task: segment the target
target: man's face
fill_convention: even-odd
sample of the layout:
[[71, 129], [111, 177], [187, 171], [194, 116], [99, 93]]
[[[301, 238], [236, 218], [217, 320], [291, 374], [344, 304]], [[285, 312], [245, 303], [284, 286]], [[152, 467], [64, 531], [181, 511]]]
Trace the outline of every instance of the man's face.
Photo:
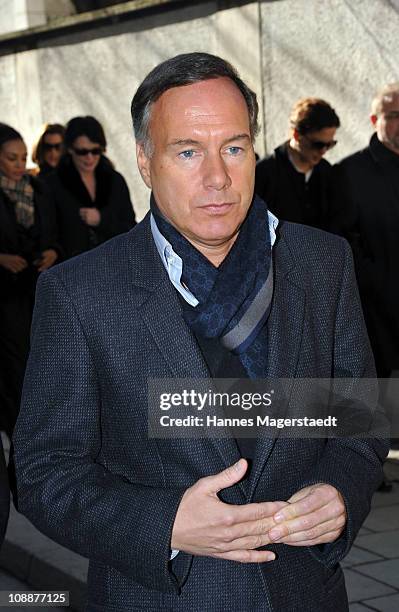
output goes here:
[[335, 141], [336, 127], [327, 127], [316, 131], [312, 131], [306, 134], [300, 134], [296, 131], [294, 137], [297, 144], [297, 149], [303, 160], [313, 167], [317, 166], [327, 151], [335, 145]]
[[394, 96], [391, 102], [383, 101], [381, 111], [378, 115], [372, 115], [371, 118], [372, 123], [375, 124], [378, 140], [393, 152], [399, 154], [399, 96]]
[[186, 86], [169, 89], [153, 105], [150, 123], [150, 135], [153, 146], [153, 155], [147, 158], [142, 146], [138, 144], [138, 163], [143, 179], [152, 190], [159, 209], [169, 222], [195, 246], [215, 247], [234, 241], [237, 231], [245, 218], [253, 197], [254, 185], [255, 157], [250, 134], [249, 115], [244, 98], [234, 83], [229, 78], [217, 78]]

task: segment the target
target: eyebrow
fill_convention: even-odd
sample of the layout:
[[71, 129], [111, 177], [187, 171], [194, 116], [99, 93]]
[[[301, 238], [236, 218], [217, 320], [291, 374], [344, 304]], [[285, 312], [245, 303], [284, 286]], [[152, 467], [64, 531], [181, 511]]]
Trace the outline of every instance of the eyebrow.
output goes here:
[[[168, 147], [187, 146], [201, 146], [202, 144], [201, 142], [193, 139], [177, 139], [172, 141], [167, 145]], [[222, 144], [225, 145], [234, 141], [246, 140], [251, 141], [249, 134], [245, 133], [241, 134], [237, 134], [225, 140]]]

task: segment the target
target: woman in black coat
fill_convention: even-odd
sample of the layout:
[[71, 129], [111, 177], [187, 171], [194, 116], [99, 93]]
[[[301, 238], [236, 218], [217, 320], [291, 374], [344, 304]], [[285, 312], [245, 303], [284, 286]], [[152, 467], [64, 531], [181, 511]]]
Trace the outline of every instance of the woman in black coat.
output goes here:
[[61, 244], [66, 258], [72, 257], [90, 249], [115, 236], [132, 228], [135, 224], [135, 216], [125, 180], [112, 166], [111, 162], [104, 156], [106, 141], [102, 125], [93, 117], [75, 117], [67, 124], [65, 136], [65, 145], [67, 152], [61, 161], [55, 173], [48, 176], [46, 182], [50, 189], [54, 200]]
[[1, 366], [0, 377], [1, 427], [11, 436], [18, 413], [25, 365], [29, 347], [29, 335], [36, 280], [40, 272], [47, 269], [55, 263], [59, 256], [54, 213], [44, 188], [37, 180], [26, 174], [26, 161], [27, 151], [21, 135], [11, 127], [5, 124], [0, 124], [0, 362]]
[[65, 128], [63, 125], [55, 123], [56, 124], [45, 124], [41, 134], [38, 139], [33, 148], [32, 155], [32, 160], [38, 165], [38, 169], [34, 172], [36, 176], [42, 178], [56, 169], [64, 152], [64, 142]]

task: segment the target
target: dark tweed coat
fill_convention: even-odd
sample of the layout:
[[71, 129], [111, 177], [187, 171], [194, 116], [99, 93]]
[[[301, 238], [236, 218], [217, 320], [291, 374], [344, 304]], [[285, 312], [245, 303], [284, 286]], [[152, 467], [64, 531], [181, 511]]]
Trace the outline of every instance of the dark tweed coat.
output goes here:
[[[249, 481], [223, 491], [223, 501], [239, 504], [253, 501], [285, 499], [304, 486], [321, 481], [337, 486], [347, 503], [348, 523], [344, 534], [335, 544], [307, 549], [274, 544], [278, 559], [270, 564], [242, 564], [181, 553], [169, 563], [170, 536], [176, 512], [184, 491], [201, 477], [219, 472], [240, 458], [235, 439], [163, 440], [147, 439], [147, 378], [152, 377], [209, 377], [197, 343], [183, 321], [179, 299], [165, 272], [153, 242], [148, 217], [131, 231], [41, 276], [34, 319], [32, 349], [26, 377], [23, 404], [15, 438], [15, 447], [20, 509], [41, 530], [64, 545], [90, 558], [88, 610], [129, 612], [134, 610], [191, 612], [220, 611], [343, 612], [348, 609], [343, 576], [338, 563], [347, 552], [369, 510], [370, 498], [381, 477], [381, 460], [387, 451], [385, 443], [377, 440], [263, 440], [258, 443]], [[302, 226], [284, 223], [275, 250], [276, 277], [274, 303], [269, 321], [269, 375], [302, 377], [365, 376], [373, 374], [373, 364], [354, 281], [349, 247], [343, 239]]]

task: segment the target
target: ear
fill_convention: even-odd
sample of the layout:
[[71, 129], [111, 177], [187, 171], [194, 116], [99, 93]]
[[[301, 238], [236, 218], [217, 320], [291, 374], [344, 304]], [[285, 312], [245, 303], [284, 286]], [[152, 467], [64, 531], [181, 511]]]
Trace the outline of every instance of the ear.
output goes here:
[[373, 114], [371, 116], [370, 114], [370, 119], [372, 124], [375, 126], [377, 122], [377, 118], [378, 119], [377, 115]]
[[295, 127], [293, 130], [293, 137], [296, 142], [298, 142], [300, 137], [300, 135], [297, 129]]
[[143, 143], [136, 143], [136, 154], [138, 167], [142, 178], [145, 184], [151, 189], [152, 187], [150, 170], [151, 166], [151, 159], [147, 157], [145, 152]]

